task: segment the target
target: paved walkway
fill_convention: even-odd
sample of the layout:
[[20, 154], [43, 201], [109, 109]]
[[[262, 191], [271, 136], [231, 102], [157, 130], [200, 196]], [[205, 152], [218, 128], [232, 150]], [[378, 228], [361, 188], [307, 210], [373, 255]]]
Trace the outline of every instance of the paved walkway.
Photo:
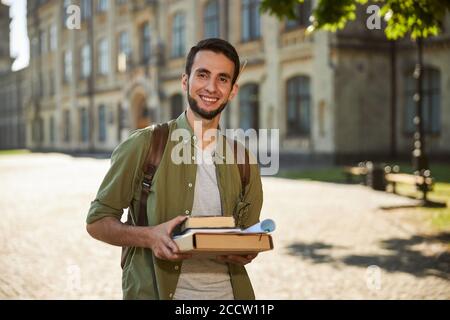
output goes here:
[[[432, 237], [422, 236], [379, 207], [407, 205], [413, 203], [410, 199], [371, 190], [360, 185], [344, 185], [273, 178], [263, 178], [265, 197], [262, 218], [273, 218], [277, 223], [277, 231], [273, 234], [275, 250], [261, 254], [248, 268], [258, 299], [450, 299], [450, 258], [442, 243], [448, 241], [448, 234]], [[0, 224], [0, 298], [51, 299], [121, 299], [120, 249], [93, 240], [86, 234], [84, 221], [90, 203], [109, 165], [109, 161], [84, 158], [76, 158], [59, 154], [34, 154], [28, 155], [0, 156], [0, 206], [2, 213]]]

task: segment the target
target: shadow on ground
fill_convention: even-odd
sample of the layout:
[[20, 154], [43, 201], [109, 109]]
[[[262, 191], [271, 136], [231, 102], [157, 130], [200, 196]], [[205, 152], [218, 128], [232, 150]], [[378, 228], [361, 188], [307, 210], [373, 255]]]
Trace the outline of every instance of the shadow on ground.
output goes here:
[[427, 236], [415, 235], [407, 239], [395, 238], [384, 240], [379, 243], [380, 249], [389, 251], [389, 254], [369, 255], [349, 255], [341, 257], [333, 257], [332, 251], [343, 247], [334, 246], [323, 242], [303, 243], [296, 242], [287, 247], [289, 254], [300, 257], [313, 263], [336, 263], [365, 268], [371, 265], [376, 265], [386, 272], [401, 272], [410, 274], [417, 277], [434, 276], [450, 281], [450, 251], [444, 251], [439, 254], [426, 253], [426, 247], [432, 244], [443, 244], [448, 246], [450, 243], [450, 233], [444, 232], [439, 234], [431, 236]]
[[335, 247], [332, 245], [321, 242], [305, 243], [297, 243], [299, 242], [292, 244], [288, 247], [289, 254], [296, 256], [300, 256], [306, 260], [310, 260], [314, 263], [333, 263], [337, 261], [330, 255], [326, 253]]

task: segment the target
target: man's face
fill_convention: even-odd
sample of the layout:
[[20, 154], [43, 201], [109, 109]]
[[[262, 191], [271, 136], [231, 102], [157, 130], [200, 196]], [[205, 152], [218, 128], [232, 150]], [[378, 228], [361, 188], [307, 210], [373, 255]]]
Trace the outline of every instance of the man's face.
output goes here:
[[208, 119], [212, 119], [222, 112], [228, 102], [236, 95], [238, 88], [236, 84], [232, 86], [232, 80], [234, 72], [234, 63], [224, 55], [216, 52], [204, 50], [197, 52], [192, 67], [190, 76], [183, 74], [182, 82], [183, 90], [187, 91], [189, 106], [194, 112], [203, 118]]

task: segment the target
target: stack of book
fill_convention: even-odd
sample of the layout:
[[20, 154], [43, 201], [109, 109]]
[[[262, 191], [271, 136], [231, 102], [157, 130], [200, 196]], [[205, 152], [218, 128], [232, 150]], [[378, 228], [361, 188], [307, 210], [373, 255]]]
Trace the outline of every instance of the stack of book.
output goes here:
[[181, 234], [173, 238], [181, 252], [186, 253], [192, 253], [194, 257], [200, 257], [213, 255], [217, 255], [240, 254], [238, 255], [252, 254], [273, 249], [272, 237], [268, 233], [258, 232], [247, 232], [239, 228], [236, 228], [234, 218], [230, 216], [195, 216], [187, 218], [181, 226]]

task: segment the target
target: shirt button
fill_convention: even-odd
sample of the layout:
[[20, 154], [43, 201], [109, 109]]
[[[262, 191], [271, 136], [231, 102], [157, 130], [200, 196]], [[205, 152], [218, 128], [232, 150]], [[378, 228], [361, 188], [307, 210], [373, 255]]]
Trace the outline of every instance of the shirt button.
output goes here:
[[194, 135], [192, 138], [194, 141], [197, 140], [197, 137]]
[[193, 184], [191, 183], [189, 183], [188, 186], [190, 188], [192, 188]]
[[187, 215], [189, 215], [190, 211], [188, 210], [186, 210], [185, 213]]
[[192, 156], [192, 160], [196, 161], [195, 160], [195, 156]]
[[179, 266], [177, 264], [174, 268], [175, 270], [179, 270]]

